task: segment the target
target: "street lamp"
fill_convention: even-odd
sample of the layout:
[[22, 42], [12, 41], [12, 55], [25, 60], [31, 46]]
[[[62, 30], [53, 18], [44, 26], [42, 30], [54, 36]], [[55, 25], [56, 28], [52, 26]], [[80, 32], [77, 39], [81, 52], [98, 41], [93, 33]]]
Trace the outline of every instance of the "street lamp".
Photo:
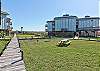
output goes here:
[[21, 32], [22, 34], [23, 27], [21, 27]]

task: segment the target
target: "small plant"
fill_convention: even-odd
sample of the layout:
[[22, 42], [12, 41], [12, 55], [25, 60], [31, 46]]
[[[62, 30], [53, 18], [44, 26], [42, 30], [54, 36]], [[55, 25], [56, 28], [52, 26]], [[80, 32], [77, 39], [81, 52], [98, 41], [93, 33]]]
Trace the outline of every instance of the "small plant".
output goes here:
[[4, 38], [5, 34], [2, 30], [0, 33], [0, 37], [3, 38]]
[[100, 41], [100, 37], [97, 37], [97, 41]]

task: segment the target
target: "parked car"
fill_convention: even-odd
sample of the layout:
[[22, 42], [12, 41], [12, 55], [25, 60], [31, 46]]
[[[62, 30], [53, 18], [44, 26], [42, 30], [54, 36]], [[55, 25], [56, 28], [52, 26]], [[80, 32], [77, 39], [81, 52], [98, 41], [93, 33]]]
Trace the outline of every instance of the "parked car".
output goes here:
[[57, 43], [57, 46], [61, 47], [65, 46], [65, 47], [69, 45], [70, 45], [71, 41], [69, 39], [65, 39], [60, 41]]

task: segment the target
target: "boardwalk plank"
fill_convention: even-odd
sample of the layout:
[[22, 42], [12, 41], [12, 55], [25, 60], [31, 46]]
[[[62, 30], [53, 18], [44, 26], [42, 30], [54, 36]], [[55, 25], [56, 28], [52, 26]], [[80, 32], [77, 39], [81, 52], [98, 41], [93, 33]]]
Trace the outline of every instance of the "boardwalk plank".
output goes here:
[[22, 49], [19, 48], [19, 44], [17, 38], [15, 37], [17, 36], [13, 37], [11, 41], [8, 45], [3, 53], [0, 58], [0, 71], [26, 71], [24, 61], [22, 59], [20, 50]]

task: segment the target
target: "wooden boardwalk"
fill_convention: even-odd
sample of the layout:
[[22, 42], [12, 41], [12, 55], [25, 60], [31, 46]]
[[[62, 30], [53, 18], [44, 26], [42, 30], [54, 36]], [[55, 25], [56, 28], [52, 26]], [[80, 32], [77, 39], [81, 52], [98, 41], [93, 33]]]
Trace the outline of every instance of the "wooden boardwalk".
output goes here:
[[0, 71], [26, 71], [24, 63], [22, 59], [22, 55], [21, 50], [19, 47], [19, 44], [17, 38], [15, 37], [17, 36], [13, 37], [11, 41], [6, 48], [0, 58]]

